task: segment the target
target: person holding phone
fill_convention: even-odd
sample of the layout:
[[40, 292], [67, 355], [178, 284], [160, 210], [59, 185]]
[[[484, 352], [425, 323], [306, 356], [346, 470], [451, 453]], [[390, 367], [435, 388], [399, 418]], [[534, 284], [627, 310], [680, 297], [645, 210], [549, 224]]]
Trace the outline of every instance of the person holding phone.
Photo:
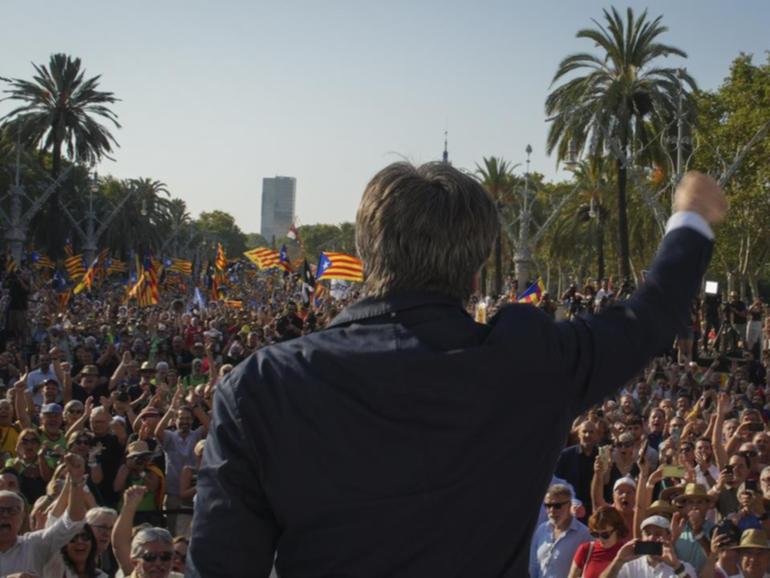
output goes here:
[[632, 540], [621, 547], [612, 562], [602, 574], [600, 578], [698, 578], [696, 571], [689, 563], [680, 561], [673, 546], [675, 539], [679, 536], [672, 535], [671, 523], [664, 516], [654, 515], [643, 520], [641, 524], [641, 540]]
[[736, 454], [731, 456], [728, 463], [720, 472], [719, 478], [715, 486], [709, 490], [709, 495], [716, 498], [716, 508], [720, 515], [724, 517], [739, 511], [741, 506], [738, 497], [738, 488], [746, 480], [749, 473], [748, 459], [741, 455]]

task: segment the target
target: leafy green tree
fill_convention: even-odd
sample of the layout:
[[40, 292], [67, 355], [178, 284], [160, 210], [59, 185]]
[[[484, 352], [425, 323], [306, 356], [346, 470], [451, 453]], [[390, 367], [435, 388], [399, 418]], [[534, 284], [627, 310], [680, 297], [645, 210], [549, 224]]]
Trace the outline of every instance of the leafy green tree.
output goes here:
[[204, 236], [207, 243], [209, 243], [211, 248], [215, 248], [217, 242], [221, 242], [229, 258], [239, 257], [247, 248], [246, 243], [247, 237], [237, 225], [233, 216], [225, 211], [215, 210], [210, 212], [202, 212], [197, 220], [197, 226]]
[[59, 53], [51, 56], [48, 66], [33, 64], [36, 73], [31, 81], [20, 79], [3, 79], [11, 85], [5, 92], [10, 100], [18, 101], [22, 104], [5, 115], [2, 120], [13, 126], [13, 132], [20, 131], [23, 141], [52, 153], [51, 175], [58, 176], [61, 167], [62, 153], [64, 150], [71, 161], [90, 165], [112, 152], [117, 143], [107, 127], [96, 119], [101, 117], [120, 129], [116, 114], [108, 107], [118, 101], [113, 93], [98, 90], [100, 75], [86, 79], [80, 59]]
[[742, 54], [732, 62], [729, 75], [717, 90], [698, 94], [699, 115], [696, 130], [696, 150], [693, 167], [703, 171], [726, 173], [729, 167], [734, 165], [732, 173], [724, 186], [730, 205], [729, 219], [717, 229], [716, 257], [714, 261], [728, 281], [729, 286], [745, 292], [745, 285], [750, 286], [754, 295], [758, 294], [758, 279], [768, 271], [767, 259], [770, 249], [770, 134], [770, 56], [761, 64], [755, 66], [750, 55]]
[[355, 255], [355, 232], [353, 223], [343, 223], [339, 225], [323, 224], [303, 225], [298, 228], [299, 233], [303, 243], [305, 255], [308, 259], [315, 261], [318, 257], [321, 251], [329, 251], [342, 252]]
[[[617, 217], [620, 273], [624, 278], [631, 274], [627, 211], [627, 171], [630, 159], [657, 144], [657, 136], [670, 125], [683, 84], [695, 89], [695, 81], [685, 72], [679, 69], [658, 66], [656, 62], [660, 57], [677, 56], [686, 57], [686, 53], [679, 49], [659, 42], [659, 37], [667, 31], [660, 16], [652, 20], [648, 19], [646, 10], [636, 17], [632, 9], [628, 8], [625, 21], [614, 7], [610, 11], [604, 10], [604, 25], [594, 20], [595, 28], [580, 30], [576, 36], [593, 42], [602, 50], [598, 55], [584, 52], [569, 55], [560, 64], [552, 82], [562, 82], [546, 98], [546, 111], [552, 120], [547, 140], [548, 153], [556, 152], [559, 160], [568, 159], [584, 150], [591, 159], [609, 154], [614, 158], [617, 175]], [[581, 73], [568, 80], [564, 79], [575, 72]]]

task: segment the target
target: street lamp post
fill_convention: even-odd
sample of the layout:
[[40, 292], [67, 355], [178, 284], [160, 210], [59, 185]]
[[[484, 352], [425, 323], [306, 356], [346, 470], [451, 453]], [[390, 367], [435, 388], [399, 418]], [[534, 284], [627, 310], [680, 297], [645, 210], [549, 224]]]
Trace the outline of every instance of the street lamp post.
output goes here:
[[521, 193], [522, 199], [522, 206], [519, 219], [518, 241], [514, 257], [515, 273], [519, 291], [526, 289], [526, 285], [529, 281], [530, 267], [532, 260], [531, 256], [529, 232], [531, 217], [531, 208], [532, 200], [529, 188], [530, 162], [530, 156], [533, 148], [528, 144], [525, 150], [527, 156], [524, 188]]

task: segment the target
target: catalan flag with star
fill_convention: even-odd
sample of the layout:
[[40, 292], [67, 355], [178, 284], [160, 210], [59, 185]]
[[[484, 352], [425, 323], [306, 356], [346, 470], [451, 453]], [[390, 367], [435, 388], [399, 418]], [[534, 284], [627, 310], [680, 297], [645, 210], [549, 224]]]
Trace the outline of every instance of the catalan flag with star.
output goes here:
[[347, 280], [351, 281], [362, 282], [364, 278], [363, 273], [363, 264], [361, 260], [353, 256], [337, 252], [321, 252], [316, 275], [316, 281], [320, 281], [328, 279]]
[[536, 282], [531, 285], [518, 297], [517, 302], [520, 303], [529, 303], [536, 306], [541, 302], [543, 293], [546, 291], [546, 287], [539, 277]]

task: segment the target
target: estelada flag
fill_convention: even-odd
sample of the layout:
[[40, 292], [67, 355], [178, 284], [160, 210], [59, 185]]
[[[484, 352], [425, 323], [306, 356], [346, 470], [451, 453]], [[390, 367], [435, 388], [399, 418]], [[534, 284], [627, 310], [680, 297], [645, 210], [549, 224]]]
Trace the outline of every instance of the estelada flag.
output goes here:
[[545, 286], [539, 277], [538, 280], [527, 288], [516, 300], [520, 303], [528, 303], [537, 306], [541, 300], [542, 296], [546, 289]]
[[321, 252], [319, 259], [316, 281], [331, 279], [345, 280], [363, 282], [363, 265], [361, 260], [357, 258], [343, 253], [333, 252]]

